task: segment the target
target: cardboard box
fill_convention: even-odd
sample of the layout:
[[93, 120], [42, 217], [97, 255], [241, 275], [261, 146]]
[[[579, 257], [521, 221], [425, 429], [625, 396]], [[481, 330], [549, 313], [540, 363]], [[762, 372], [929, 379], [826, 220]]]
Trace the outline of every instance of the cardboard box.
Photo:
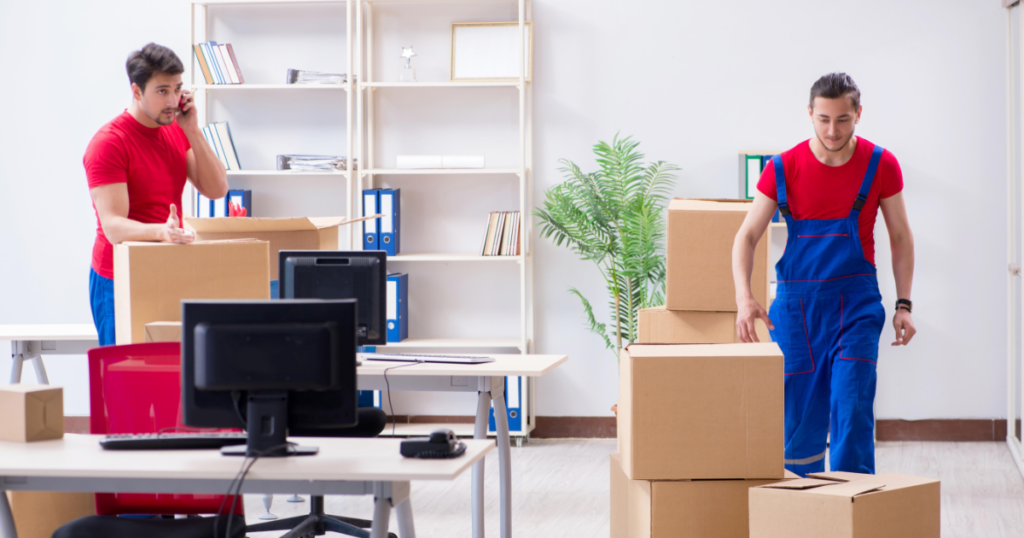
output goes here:
[[63, 393], [61, 388], [48, 385], [22, 384], [0, 386], [0, 437], [0, 441], [28, 442], [62, 438], [64, 433]]
[[269, 246], [267, 242], [251, 240], [231, 241], [197, 242], [186, 245], [132, 242], [119, 244], [114, 247], [114, 283], [116, 338], [117, 344], [142, 343], [145, 339], [145, 325], [155, 321], [181, 321], [181, 299], [269, 299]]
[[940, 484], [939, 480], [896, 474], [819, 473], [808, 475], [808, 478], [777, 484], [764, 485], [750, 490], [750, 538], [810, 538], [814, 537], [845, 538], [863, 537], [880, 538], [940, 538]]
[[775, 343], [749, 344], [667, 345], [630, 345], [622, 351], [620, 359], [620, 390], [617, 419], [620, 452], [625, 473], [630, 479], [661, 480], [701, 479], [783, 479], [784, 437], [784, 394], [783, 355]]
[[7, 491], [18, 538], [50, 538], [58, 528], [78, 518], [95, 515], [95, 493], [65, 492]]
[[144, 342], [181, 342], [181, 321], [176, 322], [153, 322], [145, 325], [145, 333]]
[[[670, 310], [663, 306], [638, 310], [638, 344], [692, 344], [739, 343], [739, 338], [736, 329], [736, 312], [709, 312]], [[764, 322], [759, 319], [755, 321], [756, 334], [761, 342], [771, 342], [771, 336]]]
[[[778, 483], [778, 480], [717, 480], [661, 481], [631, 480], [624, 474], [619, 454], [612, 454], [610, 460], [611, 503], [610, 520], [611, 538], [747, 538], [749, 534], [748, 509], [748, 492], [750, 488], [767, 484]], [[785, 480], [797, 479], [797, 475], [787, 472]]]
[[279, 250], [339, 250], [339, 226], [357, 222], [363, 219], [348, 220], [344, 217], [247, 218], [193, 218], [189, 217], [184, 219], [184, 228], [195, 231], [197, 240], [256, 239], [269, 242], [270, 280], [278, 280], [278, 254]]
[[[666, 307], [671, 310], [737, 312], [732, 267], [732, 249], [736, 235], [751, 206], [748, 200], [703, 200], [673, 199], [668, 208], [666, 251]], [[768, 308], [769, 285], [770, 225], [755, 247], [751, 286], [753, 296], [763, 307]]]

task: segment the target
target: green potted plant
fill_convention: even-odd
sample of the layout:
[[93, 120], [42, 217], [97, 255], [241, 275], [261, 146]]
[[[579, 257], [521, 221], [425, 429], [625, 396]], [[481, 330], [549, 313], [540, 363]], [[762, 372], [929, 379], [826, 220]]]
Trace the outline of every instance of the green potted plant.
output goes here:
[[588, 329], [599, 336], [618, 359], [621, 348], [637, 340], [637, 316], [640, 309], [664, 304], [665, 272], [664, 236], [665, 232], [665, 208], [675, 181], [676, 166], [660, 161], [643, 165], [644, 155], [637, 150], [639, 142], [616, 135], [611, 143], [599, 142], [593, 147], [599, 169], [586, 174], [574, 163], [565, 159], [560, 160], [565, 181], [547, 190], [542, 208], [535, 209], [534, 215], [540, 219], [540, 235], [575, 251], [582, 259], [594, 262], [605, 281], [612, 318], [609, 323], [598, 323], [590, 301], [575, 287], [568, 290], [581, 300]]

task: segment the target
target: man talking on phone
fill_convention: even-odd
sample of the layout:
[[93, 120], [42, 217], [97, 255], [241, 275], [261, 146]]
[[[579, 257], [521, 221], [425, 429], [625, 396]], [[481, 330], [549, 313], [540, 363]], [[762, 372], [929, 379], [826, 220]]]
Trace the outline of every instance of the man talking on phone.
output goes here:
[[182, 87], [183, 63], [170, 48], [151, 43], [129, 55], [126, 66], [133, 97], [128, 109], [101, 128], [89, 143], [83, 161], [98, 224], [92, 256], [90, 279], [90, 303], [101, 346], [115, 344], [115, 327], [113, 281], [113, 245], [126, 241], [158, 241], [181, 244], [192, 242], [194, 236], [181, 228], [181, 200], [187, 179], [205, 196], [213, 200], [226, 196], [228, 189], [226, 170], [201, 133], [191, 93]]

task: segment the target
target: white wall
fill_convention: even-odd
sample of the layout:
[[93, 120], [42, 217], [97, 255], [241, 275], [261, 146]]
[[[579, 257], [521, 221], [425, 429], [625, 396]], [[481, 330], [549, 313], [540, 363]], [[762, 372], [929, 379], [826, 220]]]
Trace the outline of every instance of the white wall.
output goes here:
[[[593, 170], [592, 144], [620, 133], [636, 136], [649, 158], [681, 165], [677, 196], [735, 197], [737, 150], [789, 148], [813, 134], [804, 111], [809, 87], [820, 74], [841, 69], [855, 77], [863, 92], [864, 116], [857, 133], [892, 150], [904, 169], [908, 210], [917, 241], [916, 320], [920, 334], [910, 347], [890, 350], [891, 328], [884, 333], [879, 372], [878, 417], [903, 419], [998, 417], [1005, 415], [1005, 19], [996, 2], [866, 0], [855, 4], [809, 0], [726, 2], [535, 0], [535, 198], [560, 180], [557, 160], [565, 157]], [[186, 59], [190, 45], [187, 3], [109, 1], [99, 2], [0, 2], [0, 63], [8, 75], [0, 90], [5, 128], [0, 130], [0, 276], [0, 323], [89, 323], [87, 275], [95, 222], [80, 160], [93, 132], [127, 106], [130, 96], [123, 65], [127, 53], [150, 41], [166, 44]], [[581, 305], [565, 291], [575, 285], [597, 305], [604, 304], [602, 282], [591, 265], [541, 239], [536, 242], [536, 351], [569, 354], [571, 361], [538, 383], [539, 415], [607, 415], [618, 394], [615, 360], [583, 326]], [[514, 160], [515, 93], [507, 89], [475, 89], [403, 94], [377, 91], [382, 130], [375, 139], [385, 166], [400, 152], [484, 153], [492, 166]], [[214, 25], [214, 39], [232, 42], [251, 82], [277, 82], [286, 67], [344, 70], [342, 42], [330, 33], [344, 26], [342, 9], [305, 6], [294, 10], [225, 8]], [[514, 269], [455, 266], [413, 268], [413, 334], [514, 336], [517, 296]], [[286, 94], [224, 99], [214, 107], [215, 118], [231, 120], [244, 167], [264, 168], [281, 152], [343, 152], [344, 141], [331, 126], [344, 120], [344, 108], [327, 96], [296, 102]], [[404, 192], [406, 251], [476, 248], [485, 211], [515, 207], [515, 180], [472, 176], [456, 180], [391, 178]], [[450, 21], [513, 19], [513, 4], [378, 5], [375, 41], [377, 79], [397, 80], [399, 45], [416, 45], [419, 80], [446, 80]], [[256, 191], [256, 210], [267, 216], [335, 214], [345, 204], [343, 187], [321, 180], [291, 184], [264, 178], [236, 182]], [[87, 414], [84, 359], [48, 359], [51, 380], [69, 387], [68, 414]], [[465, 414], [473, 404], [455, 396], [398, 395], [394, 402], [398, 413]], [[884, 226], [879, 224], [878, 257], [885, 305], [895, 300]], [[9, 369], [9, 359], [0, 362], [0, 377]]]

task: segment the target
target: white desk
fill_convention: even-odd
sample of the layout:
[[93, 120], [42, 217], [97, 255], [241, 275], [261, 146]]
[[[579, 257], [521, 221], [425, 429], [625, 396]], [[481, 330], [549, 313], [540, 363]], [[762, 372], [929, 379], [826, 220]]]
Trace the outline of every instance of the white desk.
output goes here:
[[98, 346], [98, 337], [94, 325], [90, 324], [56, 325], [0, 325], [0, 340], [10, 340], [12, 349], [12, 366], [10, 383], [20, 383], [24, 361], [33, 360], [37, 379], [43, 384], [49, 384], [42, 358], [44, 354], [86, 354], [88, 350]]
[[[105, 451], [97, 443], [102, 436], [67, 434], [63, 439], [31, 443], [0, 442], [0, 538], [17, 538], [13, 517], [4, 490], [224, 494], [241, 466], [242, 458], [221, 456], [217, 450], [152, 451]], [[399, 452], [399, 439], [323, 438], [293, 438], [301, 444], [318, 446], [321, 452], [317, 456], [260, 459], [252, 467], [241, 489], [241, 493], [297, 493], [315, 495], [373, 495], [375, 499], [371, 538], [387, 537], [390, 508], [396, 508], [401, 538], [415, 538], [409, 494], [411, 480], [452, 480], [494, 448], [494, 441], [468, 439], [466, 454], [456, 459], [426, 460], [403, 458]]]
[[[474, 429], [474, 439], [486, 439], [490, 407], [493, 403], [497, 435], [500, 484], [500, 538], [511, 538], [511, 457], [508, 423], [504, 398], [505, 376], [537, 377], [545, 375], [567, 360], [567, 355], [486, 355], [497, 359], [490, 363], [471, 365], [428, 363], [408, 363], [366, 360], [373, 354], [361, 355], [362, 365], [357, 368], [359, 389], [388, 391], [388, 384], [393, 391], [433, 391], [478, 392], [478, 399]], [[472, 482], [473, 538], [484, 538], [484, 461], [480, 460], [473, 468]], [[387, 372], [387, 384], [384, 378], [384, 370], [398, 367]]]

